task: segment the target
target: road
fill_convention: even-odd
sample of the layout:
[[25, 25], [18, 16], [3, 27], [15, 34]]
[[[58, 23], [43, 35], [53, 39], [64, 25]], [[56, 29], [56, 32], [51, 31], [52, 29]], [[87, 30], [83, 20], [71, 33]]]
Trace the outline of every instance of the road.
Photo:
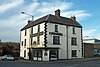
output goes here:
[[62, 62], [55, 62], [57, 61], [53, 62], [33, 62], [35, 61], [31, 62], [27, 61], [28, 62], [16, 61], [0, 61], [0, 67], [100, 67], [100, 60], [96, 60], [98, 59], [94, 60], [84, 61], [76, 61], [70, 62], [66, 61]]

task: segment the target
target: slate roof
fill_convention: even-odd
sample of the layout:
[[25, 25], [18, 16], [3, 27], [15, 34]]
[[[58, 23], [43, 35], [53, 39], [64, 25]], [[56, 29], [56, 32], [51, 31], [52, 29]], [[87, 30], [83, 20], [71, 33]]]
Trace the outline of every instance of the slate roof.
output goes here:
[[42, 17], [36, 20], [31, 23], [26, 25], [26, 26], [21, 29], [21, 31], [36, 25], [46, 21], [48, 22], [49, 20], [50, 23], [54, 23], [59, 24], [70, 26], [78, 27], [82, 28], [82, 27], [78, 22], [73, 20], [70, 18], [63, 17], [61, 16], [59, 17], [55, 15], [48, 14], [48, 15]]

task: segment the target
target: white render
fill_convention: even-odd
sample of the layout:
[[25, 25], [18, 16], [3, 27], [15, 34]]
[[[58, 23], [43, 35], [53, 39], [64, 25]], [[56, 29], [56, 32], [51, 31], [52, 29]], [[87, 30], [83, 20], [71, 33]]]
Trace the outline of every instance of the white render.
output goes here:
[[[59, 51], [59, 59], [67, 59], [78, 58], [82, 58], [82, 50], [81, 35], [81, 28], [77, 27], [74, 27], [76, 31], [76, 34], [72, 34], [72, 30], [73, 26], [69, 26], [57, 24], [51, 23], [47, 23], [47, 47], [59, 47], [60, 48]], [[23, 57], [26, 59], [29, 59], [28, 55], [29, 49], [27, 48], [29, 48], [31, 44], [30, 45], [30, 40], [31, 28], [25, 29], [27, 30], [27, 34], [28, 35], [24, 36], [25, 34], [25, 30], [21, 31], [20, 35], [21, 33], [21, 43], [23, 40], [23, 47], [21, 44], [20, 49], [20, 57]], [[49, 32], [54, 32], [54, 26], [57, 25], [58, 25], [58, 31], [62, 33], [63, 35], [64, 36], [60, 36], [60, 44], [62, 45], [54, 45], [53, 42], [53, 35], [50, 35]], [[33, 46], [36, 47], [44, 47], [43, 43], [44, 45], [44, 35], [41, 35], [40, 38], [40, 44]], [[71, 45], [71, 37], [77, 37], [77, 46], [75, 46]], [[71, 50], [77, 50], [77, 57], [71, 57]], [[38, 27], [38, 25], [34, 26], [33, 27], [33, 34], [36, 33], [37, 33]], [[46, 22], [40, 24], [40, 31], [44, 31], [44, 23]], [[43, 54], [43, 57], [44, 61], [49, 61], [49, 59], [48, 58], [50, 57], [45, 57]], [[37, 43], [37, 37], [33, 37], [33, 42], [36, 41]], [[24, 57], [24, 52], [25, 49], [26, 51], [26, 57]], [[24, 46], [24, 41], [26, 38], [26, 46]], [[45, 52], [44, 50], [43, 53]], [[49, 55], [49, 52], [48, 53]]]

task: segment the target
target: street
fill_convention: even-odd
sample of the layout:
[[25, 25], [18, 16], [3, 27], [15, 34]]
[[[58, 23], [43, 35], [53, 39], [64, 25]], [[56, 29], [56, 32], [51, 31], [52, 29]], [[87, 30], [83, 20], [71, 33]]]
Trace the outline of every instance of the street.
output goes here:
[[59, 62], [57, 61], [43, 62], [39, 62], [33, 61], [34, 62], [26, 61], [22, 62], [24, 61], [0, 61], [0, 67], [100, 67], [100, 60], [98, 59], [94, 59], [96, 60], [90, 60], [86, 61], [80, 60], [82, 61], [78, 60], [80, 61], [67, 61], [69, 60], [65, 61], [66, 60], [62, 61]]

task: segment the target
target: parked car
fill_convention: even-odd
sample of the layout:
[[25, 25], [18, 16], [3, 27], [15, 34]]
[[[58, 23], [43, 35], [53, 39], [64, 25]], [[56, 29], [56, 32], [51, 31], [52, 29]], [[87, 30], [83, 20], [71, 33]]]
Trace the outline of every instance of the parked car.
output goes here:
[[15, 58], [11, 55], [5, 55], [1, 57], [1, 60], [13, 60], [14, 62]]

